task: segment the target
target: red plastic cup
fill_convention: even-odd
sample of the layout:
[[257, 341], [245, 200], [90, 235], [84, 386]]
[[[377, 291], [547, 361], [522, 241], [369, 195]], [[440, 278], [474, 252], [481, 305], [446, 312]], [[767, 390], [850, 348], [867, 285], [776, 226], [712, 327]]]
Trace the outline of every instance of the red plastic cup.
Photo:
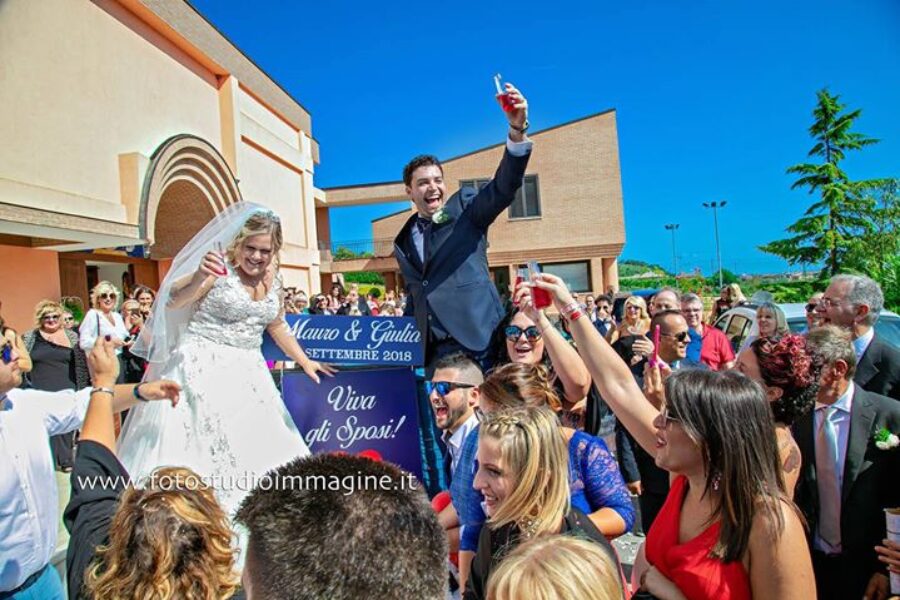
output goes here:
[[[543, 309], [549, 307], [552, 303], [552, 298], [549, 291], [536, 286], [532, 286], [532, 300], [533, 304], [536, 309]], [[528, 268], [531, 278], [542, 273], [536, 261], [528, 261]]]

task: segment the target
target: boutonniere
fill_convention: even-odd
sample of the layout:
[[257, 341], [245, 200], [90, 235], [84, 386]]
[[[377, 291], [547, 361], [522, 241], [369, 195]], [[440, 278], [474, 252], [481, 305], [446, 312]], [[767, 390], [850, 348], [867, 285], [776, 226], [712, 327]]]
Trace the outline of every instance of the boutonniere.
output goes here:
[[449, 222], [452, 218], [443, 206], [437, 212], [432, 215], [432, 222], [436, 225], [440, 225]]
[[891, 433], [887, 428], [883, 427], [874, 434], [874, 439], [876, 447], [881, 450], [888, 450], [900, 446], [900, 439], [898, 435]]

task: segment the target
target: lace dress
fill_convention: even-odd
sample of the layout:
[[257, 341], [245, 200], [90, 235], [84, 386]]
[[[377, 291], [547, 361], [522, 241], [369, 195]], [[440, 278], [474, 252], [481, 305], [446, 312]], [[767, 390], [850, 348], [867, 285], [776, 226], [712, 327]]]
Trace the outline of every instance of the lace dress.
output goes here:
[[187, 466], [210, 480], [223, 507], [231, 516], [258, 479], [270, 470], [297, 457], [309, 455], [309, 449], [286, 410], [261, 354], [262, 332], [279, 313], [279, 282], [275, 283], [264, 299], [253, 301], [237, 276], [232, 274], [216, 280], [214, 286], [197, 305], [178, 346], [165, 365], [160, 377], [177, 381], [183, 386], [181, 401], [174, 408], [167, 402], [140, 403], [131, 410], [119, 443], [118, 456], [132, 478], [137, 481], [159, 466]]

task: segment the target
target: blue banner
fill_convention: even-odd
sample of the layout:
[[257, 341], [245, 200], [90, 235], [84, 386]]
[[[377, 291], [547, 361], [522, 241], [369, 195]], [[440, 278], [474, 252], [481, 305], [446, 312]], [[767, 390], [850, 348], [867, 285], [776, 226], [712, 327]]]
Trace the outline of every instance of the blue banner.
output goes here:
[[312, 452], [341, 452], [379, 456], [422, 478], [422, 471], [417, 416], [415, 374], [408, 368], [371, 370], [344, 370], [331, 377], [323, 376], [320, 384], [316, 384], [302, 372], [285, 371], [282, 381], [282, 392], [285, 405]]
[[[424, 364], [424, 345], [414, 319], [410, 317], [361, 317], [314, 315], [286, 315], [286, 319], [293, 334], [302, 348], [311, 359], [327, 363], [404, 366], [418, 366]], [[267, 333], [263, 341], [262, 351], [266, 360], [275, 361], [291, 360], [274, 342]]]

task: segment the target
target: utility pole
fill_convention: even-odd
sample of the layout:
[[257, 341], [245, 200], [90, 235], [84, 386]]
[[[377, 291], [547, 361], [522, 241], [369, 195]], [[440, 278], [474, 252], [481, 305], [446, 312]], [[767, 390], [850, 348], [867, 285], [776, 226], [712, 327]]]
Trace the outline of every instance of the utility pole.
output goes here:
[[714, 202], [716, 201], [708, 203], [704, 202], [703, 205], [706, 208], [712, 208], [714, 216], [714, 224], [716, 248], [719, 278], [719, 288], [723, 287], [723, 280], [721, 256], [719, 236], [717, 216], [717, 210], [720, 208], [724, 208], [727, 203], [727, 201]]
[[677, 279], [678, 271], [677, 260], [675, 232], [679, 227], [679, 224], [664, 224], [665, 229], [671, 231], [672, 237], [673, 264], [673, 274]]

